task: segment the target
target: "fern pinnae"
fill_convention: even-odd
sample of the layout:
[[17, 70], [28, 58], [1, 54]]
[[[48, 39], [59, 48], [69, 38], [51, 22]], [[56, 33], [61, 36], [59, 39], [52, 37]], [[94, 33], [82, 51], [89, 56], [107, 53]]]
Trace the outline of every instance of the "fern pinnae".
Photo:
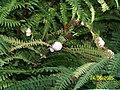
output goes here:
[[13, 11], [14, 10], [18, 8], [24, 8], [26, 3], [20, 2], [15, 3], [15, 6], [13, 7]]
[[64, 75], [63, 73], [61, 77], [59, 77], [59, 78], [56, 82], [56, 87], [54, 87], [58, 90], [63, 90], [67, 88], [70, 84], [72, 84], [73, 81], [71, 77], [71, 73], [66, 72]]
[[92, 4], [89, 0], [84, 0], [84, 1], [88, 6], [90, 8], [91, 14], [91, 23], [93, 23], [95, 16], [95, 10]]
[[119, 4], [118, 0], [115, 0], [117, 8], [118, 10], [119, 8]]
[[48, 89], [56, 79], [57, 78], [50, 76], [52, 77], [39, 76], [37, 77], [32, 77], [27, 80], [19, 81], [8, 87], [3, 90], [14, 90], [12, 89], [19, 90], [17, 89], [21, 90], [19, 89], [23, 90], [27, 90], [25, 89], [29, 90], [27, 89], [41, 90]]
[[96, 88], [98, 89], [102, 89], [100, 88], [105, 89], [109, 89], [107, 88], [111, 89], [115, 89], [113, 88], [119, 89], [120, 83], [119, 85], [120, 81], [118, 80], [119, 81], [115, 80], [110, 80], [106, 81], [101, 81], [97, 83]]
[[42, 67], [42, 68], [34, 70], [33, 69], [34, 72], [32, 73], [37, 72], [41, 72], [39, 73], [48, 72], [62, 72], [63, 71], [62, 67]]
[[87, 63], [79, 67], [73, 72], [73, 76], [71, 77], [78, 79], [79, 77], [80, 76], [86, 72], [88, 69], [89, 71], [89, 68], [93, 65], [97, 63], [95, 62], [91, 63]]
[[120, 54], [116, 54], [114, 58], [110, 60], [108, 67], [109, 69], [108, 68], [109, 72], [110, 75], [120, 77], [119, 75], [120, 71], [119, 72], [120, 62]]
[[13, 8], [15, 1], [16, 3], [16, 0], [12, 0], [9, 4], [8, 2], [7, 5], [3, 7], [0, 11], [1, 12], [4, 12], [2, 13], [1, 13], [0, 18], [4, 18], [8, 16], [7, 15], [11, 12], [9, 11], [12, 11], [12, 6]]
[[96, 63], [93, 65], [92, 66], [88, 71], [86, 71], [84, 75], [80, 77], [79, 77], [78, 81], [75, 86], [73, 90], [76, 90], [81, 87], [88, 81], [89, 81], [91, 75], [93, 75], [98, 72], [101, 72], [101, 69], [105, 67], [105, 66], [108, 62], [108, 60], [104, 59], [100, 59], [102, 60], [98, 63]]
[[81, 9], [81, 5], [79, 1], [80, 0], [65, 0], [74, 8], [71, 8], [76, 10], [76, 13], [78, 17], [77, 19], [82, 19], [80, 20], [84, 21], [86, 20], [86, 16], [84, 11], [82, 7]]
[[104, 54], [104, 52], [96, 48], [92, 47], [88, 45], [82, 45], [80, 46], [80, 45], [72, 48], [68, 48], [68, 51], [75, 53], [77, 53], [84, 54], [82, 53], [93, 55], [97, 55], [99, 58], [99, 56], [103, 56]]
[[2, 38], [4, 42], [10, 43], [10, 44], [14, 45], [18, 45], [25, 42], [23, 42], [23, 41], [16, 38], [10, 37], [8, 37], [4, 35], [0, 35], [0, 38]]
[[16, 80], [5, 79], [7, 80], [1, 81], [0, 82], [0, 90], [2, 90], [7, 87], [11, 86], [15, 81]]
[[16, 2], [16, 0], [12, 0], [11, 2], [6, 5], [8, 6], [4, 6], [0, 11], [1, 12], [2, 12], [0, 15], [0, 24], [1, 26], [10, 27], [20, 26], [20, 22], [16, 20], [6, 18], [10, 13], [13, 9], [14, 6]]
[[3, 74], [2, 77], [4, 75], [5, 78], [7, 78], [12, 75], [15, 74], [20, 74], [20, 73], [24, 74], [28, 74], [34, 71], [37, 71], [33, 69], [34, 70], [29, 69], [25, 70], [26, 69], [18, 69], [14, 67], [7, 67], [5, 68], [0, 69], [1, 74]]
[[6, 18], [2, 19], [0, 18], [1, 21], [0, 22], [1, 26], [9, 27], [13, 27], [20, 26], [20, 21], [9, 19]]
[[27, 59], [21, 55], [17, 55], [19, 56], [16, 55], [15, 56], [11, 56], [4, 59], [4, 61], [9, 62], [13, 61], [14, 60], [23, 60], [23, 61], [28, 63], [29, 64], [35, 64], [33, 62]]
[[61, 16], [62, 20], [61, 21], [63, 22], [64, 26], [66, 25], [68, 21], [66, 15], [67, 11], [67, 7], [65, 3], [61, 3], [60, 6]]
[[99, 3], [100, 3], [102, 7], [102, 11], [104, 12], [110, 9], [109, 8], [109, 7], [105, 1], [106, 0], [97, 0], [98, 2]]
[[50, 45], [46, 43], [41, 40], [34, 40], [24, 43], [21, 44], [14, 47], [10, 49], [11, 52], [15, 50], [23, 48], [27, 48], [31, 46], [36, 46], [41, 45], [50, 46]]
[[4, 74], [1, 70], [3, 69], [0, 69], [0, 73], [1, 71], [0, 76], [0, 82], [3, 82], [1, 81], [5, 82], [4, 81], [10, 79], [8, 78], [14, 74], [10, 72], [11, 73], [8, 73], [4, 72]]

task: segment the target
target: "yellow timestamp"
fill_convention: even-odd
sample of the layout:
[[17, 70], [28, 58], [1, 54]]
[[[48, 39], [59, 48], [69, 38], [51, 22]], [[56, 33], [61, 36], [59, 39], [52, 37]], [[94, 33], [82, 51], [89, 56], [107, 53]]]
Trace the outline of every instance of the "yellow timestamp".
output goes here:
[[90, 78], [90, 80], [95, 80], [100, 81], [98, 80], [103, 81], [114, 80], [116, 79], [112, 76], [108, 76], [96, 75], [91, 75]]

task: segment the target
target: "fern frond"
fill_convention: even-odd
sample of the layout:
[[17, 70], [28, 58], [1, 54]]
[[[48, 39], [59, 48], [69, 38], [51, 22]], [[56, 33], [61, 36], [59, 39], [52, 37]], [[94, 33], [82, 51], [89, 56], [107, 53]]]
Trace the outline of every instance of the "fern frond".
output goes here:
[[110, 9], [109, 8], [109, 7], [104, 0], [97, 0], [98, 2], [99, 3], [100, 3], [102, 7], [102, 11], [104, 12]]
[[89, 0], [84, 0], [84, 1], [88, 6], [90, 8], [91, 14], [91, 24], [94, 20], [95, 16], [95, 10], [92, 4]]
[[42, 38], [42, 41], [45, 37], [45, 36], [49, 30], [50, 26], [50, 24], [46, 19], [45, 23], [44, 30]]
[[[9, 79], [9, 77], [13, 75], [10, 71], [10, 73], [4, 73], [3, 70], [0, 74], [0, 82], [4, 82], [5, 80]], [[0, 72], [2, 70], [0, 67]]]
[[76, 71], [73, 72], [73, 76], [71, 77], [78, 79], [79, 77], [80, 76], [86, 72], [88, 69], [89, 71], [89, 68], [93, 65], [97, 63], [94, 62], [92, 63], [87, 63], [77, 68]]
[[117, 8], [118, 10], [119, 8], [119, 4], [118, 0], [115, 0]]
[[[25, 73], [27, 74], [28, 73], [32, 72], [32, 70], [19, 69], [19, 68], [15, 68], [15, 67], [5, 67], [5, 68], [2, 68], [0, 69], [0, 72], [2, 76], [1, 77], [4, 76], [5, 78], [7, 78], [12, 75], [13, 73], [20, 74], [20, 73], [24, 73], [25, 74]], [[4, 75], [5, 73], [6, 75]], [[3, 75], [2, 75], [3, 74]]]
[[103, 59], [98, 63], [97, 63], [92, 66], [91, 67], [88, 71], [84, 72], [86, 73], [84, 74], [80, 77], [79, 77], [78, 81], [75, 86], [73, 90], [76, 90], [81, 87], [89, 80], [91, 75], [94, 75], [99, 72], [100, 74], [100, 72], [105, 66], [108, 62], [108, 60]]
[[111, 42], [110, 40], [110, 46], [114, 52], [119, 53], [120, 51], [120, 36], [119, 38], [120, 32], [115, 33], [114, 31], [112, 34]]
[[55, 9], [53, 8], [49, 8], [47, 12], [46, 10], [47, 13], [45, 17], [44, 24], [45, 24], [44, 29], [43, 36], [42, 37], [42, 41], [44, 39], [46, 34], [48, 33], [49, 29], [53, 27], [53, 30], [56, 31], [57, 27], [57, 26], [54, 19], [56, 15]]
[[61, 22], [63, 22], [64, 26], [68, 23], [67, 16], [66, 18], [67, 14], [66, 16], [67, 12], [67, 8], [66, 3], [61, 3], [60, 5], [61, 17], [62, 18]]
[[11, 12], [14, 5], [16, 2], [16, 0], [14, 0], [10, 1], [10, 2], [6, 4], [7, 5], [3, 7], [0, 11], [0, 18], [5, 18], [10, 12], [10, 10]]
[[24, 2], [23, 2], [19, 1], [21, 2], [16, 2], [13, 7], [12, 10], [14, 10], [20, 8], [24, 8], [26, 3]]
[[15, 20], [11, 19], [4, 18], [0, 18], [0, 25], [2, 26], [9, 27], [13, 27], [20, 26], [20, 21]]
[[118, 81], [116, 80], [110, 80], [108, 81], [104, 81], [98, 82], [96, 88], [99, 89], [109, 89], [107, 88], [112, 89], [119, 89], [120, 85], [119, 83], [120, 83], [119, 79]]
[[52, 77], [43, 76], [40, 76], [36, 77], [32, 77], [27, 80], [25, 80], [19, 81], [8, 87], [2, 90], [19, 90], [17, 89], [22, 90], [30, 90], [28, 89], [37, 90], [45, 90], [43, 89], [47, 90], [50, 89], [51, 85], [52, 87], [52, 83], [53, 85], [56, 80], [56, 78], [51, 76]]
[[4, 35], [0, 35], [0, 37], [4, 42], [9, 43], [13, 45], [16, 45], [24, 43], [23, 41], [16, 38], [10, 37]]
[[84, 11], [83, 8], [82, 8], [79, 0], [66, 0], [72, 7], [73, 10], [76, 11], [77, 15], [78, 15], [78, 19], [82, 19], [80, 20], [84, 21], [86, 20], [86, 16]]
[[23, 60], [23, 61], [28, 63], [29, 64], [34, 64], [34, 63], [21, 55], [17, 55], [15, 56], [11, 56], [4, 59], [4, 61], [9, 62], [13, 61], [14, 60]]
[[111, 20], [120, 21], [120, 18], [113, 15], [110, 15], [109, 13], [109, 17], [106, 13], [106, 15], [103, 15], [95, 18], [95, 21], [99, 21], [106, 20]]
[[65, 68], [61, 66], [62, 67], [41, 67], [43, 68], [33, 70], [34, 72], [32, 73], [37, 72], [42, 72], [40, 73], [45, 72], [63, 72]]
[[71, 73], [66, 73], [64, 74], [60, 77], [59, 78], [56, 82], [56, 88], [55, 86], [56, 90], [64, 90], [71, 84], [72, 84], [73, 81], [71, 77]]
[[6, 51], [8, 48], [3, 39], [0, 37], [0, 56], [5, 54], [6, 55], [7, 55]]
[[3, 61], [5, 60], [0, 59], [0, 66], [2, 66], [8, 62]]
[[[42, 63], [42, 66], [54, 66], [52, 67], [57, 66], [59, 66], [72, 67], [70, 66], [74, 67], [78, 66], [82, 64], [82, 59], [79, 57], [77, 57], [73, 54], [67, 53], [69, 52], [64, 53], [60, 52], [62, 53], [58, 53], [48, 56], [47, 55], [47, 59], [46, 57]], [[56, 58], [57, 58], [57, 59], [56, 60]], [[79, 61], [78, 62], [78, 60], [79, 60]], [[81, 61], [80, 62], [80, 60], [81, 60]]]
[[17, 1], [16, 0], [12, 0], [12, 1], [9, 2], [11, 3], [7, 3], [6, 6], [3, 7], [0, 11], [0, 24], [1, 26], [10, 27], [20, 26], [20, 21], [14, 20], [15, 19], [10, 19], [6, 18], [10, 13], [12, 10], [17, 9], [13, 6], [16, 6]]
[[12, 51], [23, 48], [27, 48], [31, 46], [36, 46], [41, 45], [50, 46], [50, 45], [46, 43], [41, 40], [34, 40], [24, 43], [21, 44], [14, 47], [9, 50]]
[[25, 26], [30, 27], [38, 27], [39, 24], [41, 19], [42, 18], [40, 14], [36, 14], [32, 15], [29, 19], [25, 20], [28, 22], [25, 24]]
[[[85, 56], [85, 57], [89, 56], [87, 57], [94, 56], [96, 57], [93, 57], [94, 58], [101, 58], [99, 57], [104, 55], [104, 52], [102, 50], [92, 47], [88, 45], [83, 45], [79, 46], [81, 45], [77, 46], [76, 48], [72, 47], [74, 48], [68, 48], [68, 51], [75, 53], [78, 53]], [[92, 57], [91, 58], [92, 59]]]
[[3, 81], [0, 81], [0, 90], [2, 90], [7, 87], [11, 86], [15, 81], [16, 80], [11, 80], [7, 79]]
[[34, 6], [38, 6], [38, 0], [31, 0], [27, 2], [26, 3], [27, 8], [31, 11], [34, 10]]
[[120, 78], [119, 74], [120, 76], [120, 69], [119, 71], [120, 67], [120, 54], [119, 53], [115, 55], [113, 59], [111, 59], [108, 66], [110, 75], [117, 77], [119, 77]]

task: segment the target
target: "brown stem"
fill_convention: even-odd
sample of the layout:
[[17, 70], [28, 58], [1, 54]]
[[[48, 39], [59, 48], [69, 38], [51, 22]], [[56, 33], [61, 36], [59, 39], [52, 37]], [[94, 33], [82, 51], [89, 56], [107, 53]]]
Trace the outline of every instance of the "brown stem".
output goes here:
[[75, 26], [73, 30], [75, 32], [77, 29], [80, 23], [80, 21], [71, 20], [65, 27], [64, 32], [64, 36], [68, 39], [72, 37], [72, 33], [66, 34], [66, 32], [70, 27], [72, 24], [75, 24]]

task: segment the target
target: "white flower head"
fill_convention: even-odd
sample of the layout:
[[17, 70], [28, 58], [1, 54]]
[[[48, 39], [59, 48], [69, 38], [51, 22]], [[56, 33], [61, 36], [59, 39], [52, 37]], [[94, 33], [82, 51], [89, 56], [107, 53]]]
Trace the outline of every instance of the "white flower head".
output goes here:
[[83, 27], [85, 25], [83, 21], [82, 20], [81, 24]]
[[102, 47], [106, 44], [105, 43], [101, 37], [97, 38], [99, 39], [99, 42], [98, 43], [100, 47]]
[[109, 58], [113, 58], [114, 54], [114, 52], [112, 50], [108, 49], [107, 51], [109, 54], [110, 55]]
[[31, 29], [29, 28], [24, 32], [26, 32], [26, 36], [30, 36], [32, 33]]
[[49, 48], [51, 52], [58, 51], [62, 49], [62, 43], [57, 41], [52, 45], [53, 46]]

